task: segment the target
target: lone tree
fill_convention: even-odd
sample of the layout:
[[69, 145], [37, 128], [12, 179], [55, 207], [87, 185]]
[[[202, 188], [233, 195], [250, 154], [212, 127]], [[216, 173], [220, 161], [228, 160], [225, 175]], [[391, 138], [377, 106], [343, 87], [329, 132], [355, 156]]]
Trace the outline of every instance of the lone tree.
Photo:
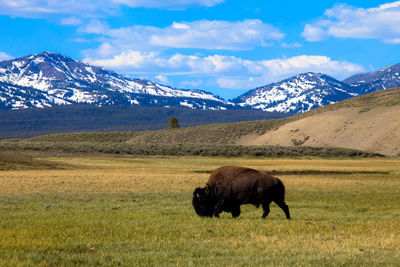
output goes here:
[[176, 117], [171, 117], [169, 120], [168, 125], [168, 129], [180, 128], [179, 121]]

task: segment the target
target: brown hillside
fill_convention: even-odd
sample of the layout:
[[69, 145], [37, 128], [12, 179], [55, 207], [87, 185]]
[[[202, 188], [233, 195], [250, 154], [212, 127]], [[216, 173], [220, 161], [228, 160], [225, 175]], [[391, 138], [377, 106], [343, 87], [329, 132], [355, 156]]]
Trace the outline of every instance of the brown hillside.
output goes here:
[[189, 128], [138, 133], [127, 142], [132, 143], [165, 143], [224, 144], [247, 145], [257, 145], [264, 146], [268, 145], [293, 146], [338, 147], [357, 149], [392, 156], [400, 155], [400, 88], [395, 88], [365, 95], [347, 100], [285, 119], [242, 123], [213, 125]]
[[362, 150], [392, 156], [400, 155], [400, 87], [371, 94], [345, 101], [309, 112], [295, 117], [298, 119], [285, 123], [278, 128], [267, 132], [261, 135], [251, 134], [243, 136], [236, 141], [236, 144], [249, 145], [313, 146], [324, 147], [324, 146], [349, 148]]
[[340, 147], [356, 149], [393, 156], [400, 154], [400, 106], [391, 107], [379, 107], [366, 112], [361, 112], [355, 108], [345, 108], [334, 111], [329, 111], [325, 112], [284, 124], [276, 130], [270, 131], [262, 135], [257, 136], [253, 135], [249, 136], [244, 136], [237, 141], [237, 144], [246, 145], [263, 145], [300, 146], [335, 147]]

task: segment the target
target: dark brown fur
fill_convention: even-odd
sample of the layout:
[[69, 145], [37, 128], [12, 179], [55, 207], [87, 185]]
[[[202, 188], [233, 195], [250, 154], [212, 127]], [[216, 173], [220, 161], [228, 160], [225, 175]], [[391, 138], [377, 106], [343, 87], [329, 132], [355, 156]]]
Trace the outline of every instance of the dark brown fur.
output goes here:
[[289, 209], [284, 201], [285, 193], [285, 188], [281, 180], [273, 176], [249, 168], [233, 166], [225, 166], [217, 169], [213, 172], [204, 188], [196, 188], [193, 194], [193, 205], [197, 214], [201, 216], [218, 217], [222, 211], [231, 212], [233, 217], [238, 217], [240, 214], [240, 205], [245, 204], [252, 204], [258, 207], [262, 204], [263, 212], [262, 218], [266, 218], [270, 210], [268, 205], [273, 201], [284, 211], [287, 219], [290, 219]]

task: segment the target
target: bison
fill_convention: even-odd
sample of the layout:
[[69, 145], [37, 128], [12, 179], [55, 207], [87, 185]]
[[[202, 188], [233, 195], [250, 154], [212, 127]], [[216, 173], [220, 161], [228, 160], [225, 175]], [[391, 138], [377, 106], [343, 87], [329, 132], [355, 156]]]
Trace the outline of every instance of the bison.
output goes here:
[[258, 208], [261, 203], [263, 210], [262, 218], [266, 218], [270, 211], [269, 205], [273, 200], [284, 212], [287, 219], [290, 219], [289, 209], [284, 201], [285, 193], [285, 188], [281, 180], [275, 177], [250, 168], [234, 166], [224, 166], [213, 171], [205, 187], [203, 188], [197, 188], [194, 190], [192, 203], [196, 212], [199, 216], [218, 217], [221, 211], [230, 212], [234, 218], [240, 216], [240, 205], [245, 204], [253, 204]]

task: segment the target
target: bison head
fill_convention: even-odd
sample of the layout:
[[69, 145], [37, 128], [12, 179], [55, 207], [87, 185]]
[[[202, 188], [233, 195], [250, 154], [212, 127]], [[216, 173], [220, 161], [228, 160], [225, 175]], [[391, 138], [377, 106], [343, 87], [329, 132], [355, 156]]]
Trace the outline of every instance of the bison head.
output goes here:
[[205, 191], [205, 188], [196, 188], [193, 194], [193, 198], [192, 203], [194, 208], [196, 212], [199, 216], [205, 216], [212, 217], [214, 208], [210, 200]]

